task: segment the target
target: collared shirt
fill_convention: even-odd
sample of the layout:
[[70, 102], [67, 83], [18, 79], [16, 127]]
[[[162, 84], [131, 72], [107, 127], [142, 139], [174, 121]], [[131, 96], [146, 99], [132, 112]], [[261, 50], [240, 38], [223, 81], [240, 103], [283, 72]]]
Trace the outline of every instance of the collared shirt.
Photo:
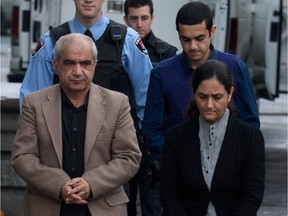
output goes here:
[[61, 91], [62, 107], [62, 131], [63, 153], [63, 170], [72, 178], [81, 177], [84, 172], [84, 146], [85, 140], [86, 120], [88, 100], [87, 96], [86, 103], [78, 108], [74, 107], [63, 91]]
[[[193, 70], [184, 52], [162, 62], [151, 71], [150, 81], [145, 110], [145, 117], [143, 122], [142, 133], [146, 147], [154, 159], [161, 160], [164, 142], [164, 136], [167, 130], [173, 126], [184, 122], [187, 118], [186, 114], [190, 102], [193, 98], [193, 94], [191, 88], [191, 83], [193, 72]], [[225, 63], [231, 71], [235, 82], [235, 90], [233, 98], [237, 108], [237, 118], [242, 120], [256, 127], [260, 127], [258, 109], [255, 97], [252, 83], [248, 69], [245, 63], [237, 56], [218, 51], [211, 45], [210, 49], [211, 53], [209, 59], [216, 59]]]
[[152, 64], [156, 65], [157, 64], [163, 60], [171, 57], [175, 55], [176, 55], [178, 49], [175, 47], [160, 39], [156, 37], [152, 31], [150, 31], [150, 32], [146, 37], [142, 39], [145, 46], [145, 47], [148, 51], [149, 56], [152, 63]]
[[[139, 127], [141, 127], [143, 118], [147, 92], [152, 65], [148, 55], [145, 51], [143, 53], [143, 47], [139, 47], [139, 34], [131, 28], [127, 28], [127, 33], [125, 37], [122, 53], [122, 64], [127, 72], [132, 86], [135, 99], [137, 116], [138, 118]], [[49, 31], [42, 35], [39, 41], [42, 44], [38, 51], [31, 57], [27, 70], [20, 89], [20, 110], [22, 105], [23, 97], [26, 95], [37, 90], [53, 85], [53, 81], [55, 72], [52, 62], [54, 58], [54, 46], [51, 39]], [[100, 20], [91, 27], [90, 30], [96, 41], [103, 34], [109, 23], [109, 19], [103, 15]], [[68, 21], [70, 30], [73, 33], [77, 32], [85, 34], [86, 29], [75, 16], [74, 19]]]
[[[63, 170], [72, 178], [81, 177], [84, 172], [84, 148], [85, 140], [86, 120], [88, 100], [88, 94], [86, 98], [85, 104], [78, 108], [74, 107], [63, 91], [61, 89], [62, 111], [62, 132], [63, 154]], [[87, 205], [66, 204], [66, 203], [62, 201], [61, 212], [60, 216], [91, 216]]]
[[[225, 113], [219, 121], [211, 125], [207, 122], [204, 119], [200, 114], [199, 119], [199, 129], [200, 149], [201, 157], [202, 171], [205, 181], [209, 190], [211, 189], [211, 184], [214, 172], [222, 144], [224, 138], [229, 117], [229, 113], [230, 113], [228, 109], [226, 109]], [[210, 201], [208, 208], [206, 216], [216, 216], [215, 208]]]

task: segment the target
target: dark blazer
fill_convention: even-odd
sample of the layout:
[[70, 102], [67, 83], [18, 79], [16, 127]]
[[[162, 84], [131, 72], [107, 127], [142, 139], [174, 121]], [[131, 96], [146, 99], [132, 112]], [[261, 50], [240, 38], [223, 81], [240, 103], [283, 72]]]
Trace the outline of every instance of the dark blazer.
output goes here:
[[225, 135], [219, 155], [211, 185], [210, 193], [204, 179], [202, 172], [200, 150], [200, 141], [198, 136], [199, 128], [198, 118], [194, 119], [187, 123], [177, 126], [168, 132], [164, 147], [160, 179], [160, 187], [161, 199], [165, 216], [206, 216], [207, 208], [210, 200], [214, 205], [216, 210], [217, 216], [255, 216], [263, 198], [265, 175], [265, 152], [263, 135], [260, 130], [238, 120], [233, 119], [230, 115]]
[[[85, 170], [82, 176], [89, 183], [91, 191], [91, 197], [88, 201], [88, 205], [91, 215], [108, 216], [126, 216], [126, 206], [128, 199], [122, 185], [126, 183], [137, 173], [140, 163], [141, 155], [132, 118], [130, 114], [130, 108], [127, 96], [123, 94], [100, 87], [96, 85], [92, 84], [89, 93], [89, 98], [87, 114], [84, 159], [84, 164]], [[27, 187], [24, 197], [22, 215], [25, 216], [56, 216], [60, 214], [61, 201], [60, 194], [62, 186], [71, 178], [62, 169], [62, 134], [61, 111], [61, 96], [59, 84], [33, 93], [24, 98], [21, 115], [19, 120], [17, 132], [13, 143], [11, 163], [17, 174], [27, 182]]]

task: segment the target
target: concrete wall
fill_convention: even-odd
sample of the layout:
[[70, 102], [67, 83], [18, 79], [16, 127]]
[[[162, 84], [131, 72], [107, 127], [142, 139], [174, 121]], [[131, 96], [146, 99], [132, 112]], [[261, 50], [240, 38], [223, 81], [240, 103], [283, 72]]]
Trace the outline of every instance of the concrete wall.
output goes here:
[[20, 178], [16, 174], [10, 164], [11, 152], [11, 148], [17, 127], [17, 125], [19, 114], [19, 99], [9, 99], [1, 101], [1, 209], [5, 212], [5, 216], [12, 215], [18, 215], [20, 211], [22, 204], [23, 196], [25, 188], [26, 183]]

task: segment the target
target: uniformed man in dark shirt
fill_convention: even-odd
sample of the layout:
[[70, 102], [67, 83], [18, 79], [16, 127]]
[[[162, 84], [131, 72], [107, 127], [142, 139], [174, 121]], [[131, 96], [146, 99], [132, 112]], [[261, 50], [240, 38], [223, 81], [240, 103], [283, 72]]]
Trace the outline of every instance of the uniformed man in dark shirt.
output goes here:
[[149, 56], [152, 63], [154, 65], [165, 59], [169, 58], [175, 55], [177, 51], [177, 48], [158, 38], [154, 34], [151, 29], [151, 26], [153, 22], [154, 18], [153, 12], [154, 12], [153, 4], [152, 0], [126, 0], [124, 6], [124, 12], [125, 14], [124, 19], [127, 25], [137, 31], [141, 37], [145, 46], [148, 51]]

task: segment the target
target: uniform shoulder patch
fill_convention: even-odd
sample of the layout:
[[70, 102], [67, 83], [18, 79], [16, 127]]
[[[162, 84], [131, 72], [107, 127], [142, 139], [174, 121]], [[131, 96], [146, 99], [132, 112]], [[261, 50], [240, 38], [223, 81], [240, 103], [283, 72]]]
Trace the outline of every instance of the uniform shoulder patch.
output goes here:
[[144, 44], [140, 36], [138, 36], [135, 41], [135, 43], [134, 41], [135, 45], [139, 51], [143, 54], [148, 56], [148, 52], [144, 45]]
[[44, 41], [41, 36], [40, 39], [39, 39], [33, 52], [32, 51], [32, 56], [35, 56], [38, 52], [44, 45]]

